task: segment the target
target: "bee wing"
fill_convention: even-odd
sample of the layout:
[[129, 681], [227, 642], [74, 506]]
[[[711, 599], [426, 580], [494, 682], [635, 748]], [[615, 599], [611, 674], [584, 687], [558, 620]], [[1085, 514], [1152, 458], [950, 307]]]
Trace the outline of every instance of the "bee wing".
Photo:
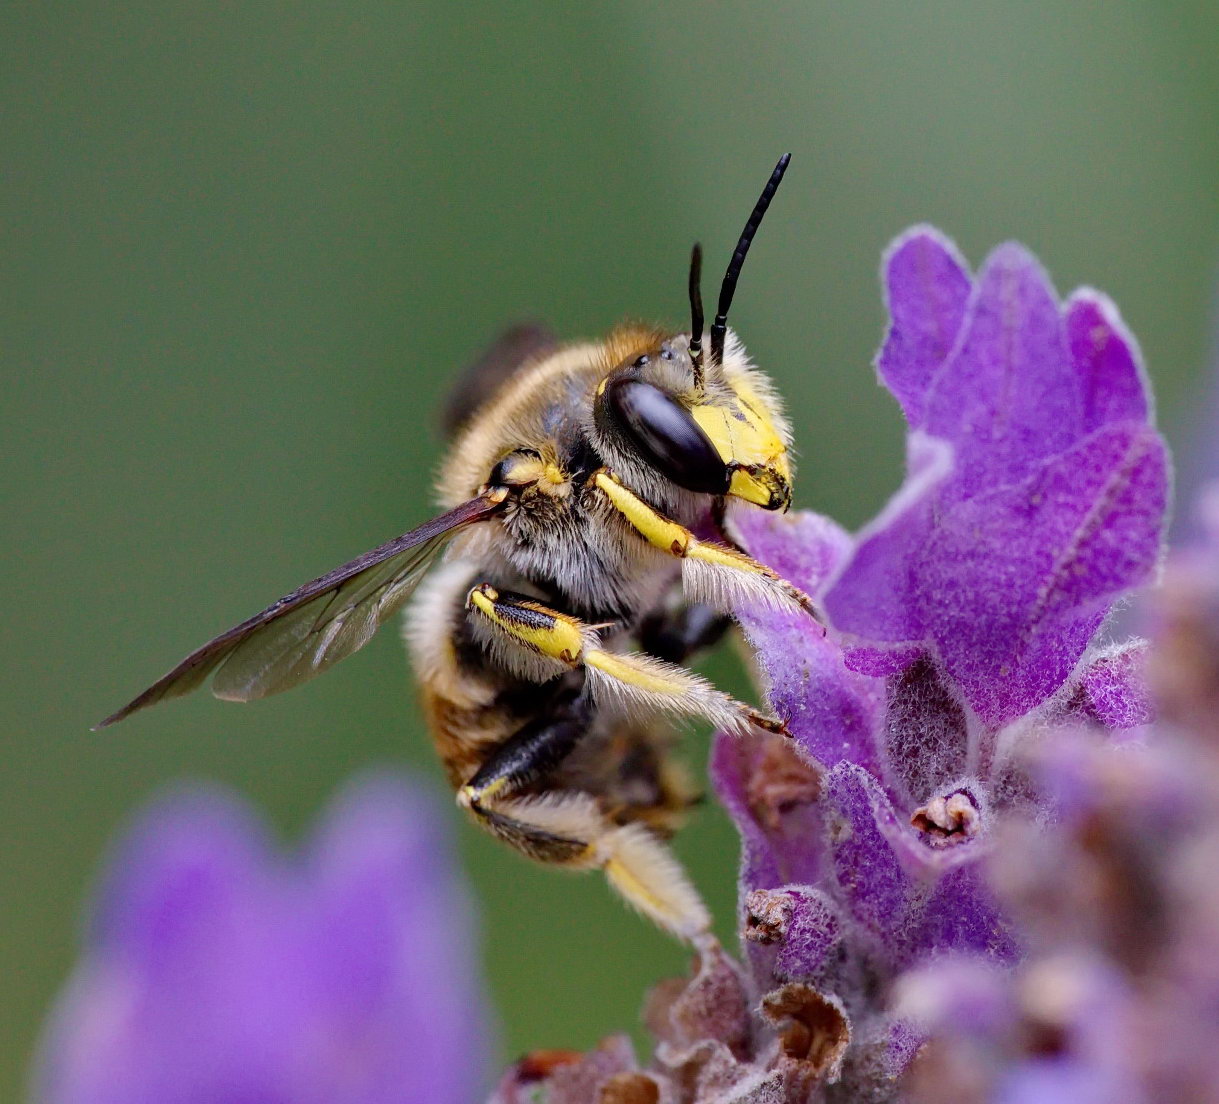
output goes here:
[[492, 492], [475, 498], [296, 589], [267, 608], [197, 649], [141, 694], [95, 727], [103, 728], [161, 700], [181, 696], [198, 688], [214, 673], [213, 694], [225, 700], [248, 701], [286, 690], [315, 676], [365, 645], [380, 625], [403, 606], [447, 540], [466, 526], [493, 516], [502, 506], [503, 493]]

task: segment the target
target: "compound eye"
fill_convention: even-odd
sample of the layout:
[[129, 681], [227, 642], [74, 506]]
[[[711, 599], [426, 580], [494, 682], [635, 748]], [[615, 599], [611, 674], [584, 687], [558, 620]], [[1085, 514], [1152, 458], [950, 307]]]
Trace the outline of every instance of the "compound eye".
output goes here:
[[644, 381], [629, 378], [610, 381], [600, 399], [615, 429], [650, 466], [679, 486], [694, 492], [721, 495], [727, 492], [732, 475], [709, 439], [684, 406], [661, 388]]

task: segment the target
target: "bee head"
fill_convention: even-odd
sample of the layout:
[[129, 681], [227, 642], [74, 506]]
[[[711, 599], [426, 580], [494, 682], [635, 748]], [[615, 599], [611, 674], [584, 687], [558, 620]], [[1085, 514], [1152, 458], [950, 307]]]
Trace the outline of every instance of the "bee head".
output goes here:
[[727, 495], [732, 476], [727, 462], [692, 414], [703, 394], [702, 380], [697, 378], [690, 353], [674, 340], [623, 362], [600, 383], [594, 402], [594, 419], [601, 441], [611, 443], [686, 490], [713, 495]]
[[772, 510], [788, 508], [791, 500], [790, 472], [784, 439], [772, 415], [772, 404], [754, 391], [744, 370], [724, 372], [727, 317], [743, 263], [757, 229], [787, 167], [789, 155], [782, 156], [750, 215], [722, 281], [715, 319], [710, 330], [709, 360], [703, 361], [704, 318], [701, 291], [701, 250], [697, 243], [692, 251], [689, 278], [691, 317], [690, 337], [678, 336], [619, 364], [599, 385], [594, 402], [594, 420], [599, 437], [629, 452], [678, 486], [697, 493], [734, 496]]
[[791, 501], [790, 469], [783, 437], [773, 420], [768, 402], [751, 391], [747, 376], [723, 375], [715, 364], [710, 373], [698, 372], [689, 348], [690, 342], [683, 334], [621, 364], [600, 383], [594, 403], [594, 420], [599, 438], [614, 451], [627, 453], [679, 487], [697, 493], [741, 498], [769, 510], [786, 509]]

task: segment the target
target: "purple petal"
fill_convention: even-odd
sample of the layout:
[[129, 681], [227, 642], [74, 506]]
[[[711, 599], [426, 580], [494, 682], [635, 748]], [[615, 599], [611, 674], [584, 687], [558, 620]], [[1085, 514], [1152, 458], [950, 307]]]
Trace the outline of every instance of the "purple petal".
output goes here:
[[950, 674], [958, 681], [971, 705], [989, 723], [996, 725], [1028, 711], [1060, 687], [1082, 653], [1109, 600], [1146, 580], [1156, 564], [1167, 493], [1166, 459], [1161, 441], [1150, 427], [1127, 423], [1102, 429], [1066, 453], [1045, 464], [1022, 484], [985, 493], [944, 513], [938, 530], [934, 558], [923, 565], [921, 579], [929, 631]]
[[[877, 518], [860, 533], [855, 554], [823, 599], [832, 623], [843, 632], [872, 641], [896, 644], [922, 640], [925, 636], [917, 571], [920, 560], [933, 551], [929, 544], [935, 523], [936, 494], [952, 471], [952, 452], [944, 443], [915, 432], [908, 438], [908, 475], [905, 483]], [[852, 663], [876, 663], [886, 656], [858, 655]], [[902, 657], [910, 657], [909, 649], [902, 649]]]
[[971, 287], [968, 269], [952, 242], [931, 227], [914, 227], [889, 246], [882, 268], [891, 323], [876, 363], [879, 376], [898, 401], [911, 427], [922, 425], [925, 396], [935, 374], [951, 350], [961, 328]]
[[429, 825], [429, 805], [400, 783], [377, 780], [353, 787], [336, 805], [309, 858], [293, 865], [264, 846], [259, 828], [231, 797], [206, 794], [154, 807], [122, 852], [102, 904], [96, 937], [58, 1006], [44, 1042], [39, 1098], [59, 1104], [192, 1104], [223, 1100], [381, 1104], [420, 1099], [454, 1103], [474, 1098], [483, 1083], [485, 1043], [483, 1002], [474, 981], [465, 902], [448, 868], [446, 848]]
[[1147, 644], [1142, 641], [1132, 641], [1112, 648], [1094, 657], [1085, 668], [1080, 678], [1080, 689], [1083, 695], [1086, 714], [1110, 730], [1124, 730], [1150, 723], [1154, 718], [1154, 709], [1144, 671], [1147, 655]]
[[992, 963], [973, 955], [946, 955], [913, 968], [901, 976], [894, 985], [893, 1006], [895, 1013], [914, 1025], [923, 1033], [942, 1033], [950, 1031], [966, 1036], [999, 1038], [1011, 1028], [1018, 1014], [1008, 976]]
[[231, 928], [259, 897], [268, 892], [265, 868], [272, 851], [264, 828], [239, 801], [224, 792], [198, 788], [169, 792], [143, 812], [114, 856], [95, 910], [90, 936], [95, 944], [150, 970], [190, 952], [191, 945], [219, 930]]
[[742, 896], [752, 888], [778, 886], [785, 881], [779, 858], [772, 847], [772, 833], [750, 806], [748, 786], [752, 763], [759, 750], [756, 742], [720, 732], [714, 739], [709, 767], [709, 772], [717, 797], [730, 816], [741, 838], [741, 855], [739, 885]]
[[999, 909], [977, 863], [957, 867], [940, 878], [930, 896], [911, 925], [910, 961], [916, 961], [928, 955], [952, 951], [975, 953], [1003, 964], [1014, 964], [1020, 951], [1012, 926]]
[[875, 733], [879, 730], [883, 707], [883, 684], [845, 668], [842, 650], [832, 639], [810, 629], [808, 618], [802, 613], [773, 611], [763, 614], [740, 615], [741, 624], [755, 651], [770, 688], [767, 697], [773, 711], [784, 720], [793, 737], [814, 760], [830, 766], [844, 759], [871, 765], [876, 765]]
[[[349, 785], [335, 800], [314, 845], [315, 924], [311, 933], [320, 1004], [327, 1011], [330, 1039], [377, 1057], [365, 1063], [363, 1074], [370, 1100], [473, 1098], [485, 1081], [479, 1062], [455, 1061], [455, 1055], [488, 1053], [489, 1037], [484, 1001], [469, 962], [478, 942], [471, 921], [473, 903], [451, 875], [457, 861], [439, 830], [440, 810], [419, 792], [406, 789], [395, 779], [371, 777]], [[409, 1049], [397, 1044], [404, 1039], [412, 1040]]]
[[[873, 735], [879, 721], [880, 687], [873, 681], [846, 669], [840, 647], [813, 627], [805, 614], [763, 608], [740, 608], [734, 611], [753, 647], [769, 686], [768, 699], [772, 709], [785, 720], [792, 734], [815, 761], [830, 765], [844, 758], [870, 763], [875, 759]], [[742, 516], [739, 532], [748, 552], [809, 593], [816, 593], [848, 551], [850, 541], [844, 529], [809, 511], [772, 519], [753, 511]]]
[[966, 773], [969, 748], [968, 722], [963, 708], [937, 665], [925, 655], [888, 680], [884, 738], [886, 777], [898, 796], [914, 808], [958, 780]]
[[849, 534], [830, 519], [807, 510], [779, 514], [748, 508], [734, 512], [731, 518], [731, 527], [737, 540], [750, 555], [812, 596], [817, 595], [826, 581], [850, 553], [852, 542]]
[[739, 885], [743, 896], [752, 889], [774, 887], [790, 882], [814, 883], [820, 874], [824, 849], [819, 801], [824, 782], [818, 769], [804, 762], [792, 745], [781, 737], [741, 737], [718, 734], [712, 750], [710, 773], [717, 795], [735, 823], [743, 843]]
[[776, 961], [776, 972], [783, 980], [800, 980], [810, 978], [822, 968], [841, 938], [841, 927], [835, 910], [824, 894], [801, 887], [792, 887], [793, 911], [789, 927]]
[[966, 661], [959, 655], [955, 656], [956, 663], [946, 660], [946, 665], [961, 686], [963, 692], [981, 718], [993, 729], [1026, 714], [1044, 702], [1068, 680], [1078, 660], [1104, 621], [1105, 611], [1099, 610], [1059, 616], [1030, 628], [1025, 643], [1006, 658], [997, 652], [990, 656], [978, 655], [976, 664]]
[[1031, 1058], [1014, 1064], [1004, 1072], [995, 1097], [996, 1104], [1145, 1104], [1146, 1098], [1141, 1090], [1133, 1086], [1125, 1071], [1115, 1071], [1068, 1055]]
[[839, 894], [847, 911], [862, 931], [868, 933], [878, 945], [891, 951], [900, 941], [909, 908], [915, 897], [916, 886], [893, 847], [889, 836], [877, 822], [878, 814], [892, 823], [895, 819], [887, 798], [874, 778], [866, 771], [850, 763], [840, 763], [830, 774], [826, 793], [837, 812], [841, 824], [831, 828], [832, 860]]
[[884, 677], [899, 674], [925, 655], [925, 650], [919, 645], [899, 645], [886, 648], [859, 646], [845, 647], [844, 652], [844, 662], [849, 670], [874, 677]]
[[1080, 289], [1073, 294], [1066, 307], [1065, 320], [1067, 339], [1074, 365], [1082, 386], [1084, 430], [1088, 432], [1113, 422], [1149, 420], [1149, 387], [1145, 378], [1136, 341], [1126, 328], [1116, 307], [1108, 297], [1091, 289]]
[[842, 905], [860, 928], [872, 935], [894, 966], [906, 966], [938, 948], [982, 951], [1007, 961], [1015, 953], [1012, 937], [979, 874], [976, 860], [983, 852], [976, 840], [943, 849], [931, 848], [895, 812], [879, 783], [860, 767], [843, 762], [831, 773], [827, 793], [843, 822], [831, 832], [833, 864]]
[[1009, 243], [996, 249], [984, 264], [968, 312], [963, 339], [940, 371], [927, 398], [926, 431], [954, 445], [956, 473], [947, 494], [954, 502], [1022, 480], [1037, 463], [1070, 447], [1083, 432], [1080, 383], [1071, 366], [1055, 293], [1038, 261], [1021, 246]]
[[803, 885], [789, 885], [774, 889], [758, 889], [751, 892], [745, 901], [746, 915], [744, 934], [755, 980], [760, 988], [772, 988], [786, 981], [815, 981], [842, 939], [842, 928], [835, 906], [824, 893]]
[[[768, 700], [773, 710], [786, 721], [793, 735], [815, 761], [831, 765], [843, 758], [872, 763], [874, 756], [873, 734], [880, 716], [879, 686], [873, 681], [846, 669], [839, 645], [813, 627], [804, 613], [749, 607], [734, 611], [754, 649], [768, 684]], [[805, 512], [762, 522], [748, 515], [739, 531], [750, 553], [811, 594], [817, 592], [849, 548], [849, 536], [837, 526], [815, 514]]]

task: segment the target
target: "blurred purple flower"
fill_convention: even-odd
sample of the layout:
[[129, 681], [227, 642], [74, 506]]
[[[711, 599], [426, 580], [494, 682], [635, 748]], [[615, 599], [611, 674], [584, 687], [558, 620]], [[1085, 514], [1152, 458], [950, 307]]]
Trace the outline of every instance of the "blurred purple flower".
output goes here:
[[43, 1042], [34, 1096], [46, 1104], [369, 1104], [470, 1101], [484, 1083], [488, 1053], [487, 1002], [475, 977], [478, 949], [468, 897], [455, 875], [437, 808], [414, 788], [385, 777], [364, 779], [338, 796], [304, 854], [291, 860], [277, 852], [247, 807], [228, 793], [205, 788], [168, 795], [148, 809], [124, 839], [104, 881], [81, 962], [58, 1002]]
[[[1106, 643], [1099, 632], [1115, 601], [1152, 578], [1160, 557], [1169, 468], [1135, 344], [1112, 304], [1096, 291], [1078, 291], [1062, 307], [1039, 264], [1018, 245], [1001, 246], [972, 278], [953, 246], [934, 230], [916, 227], [894, 243], [883, 266], [891, 323], [876, 366], [909, 420], [906, 484], [856, 539], [818, 515], [740, 514], [734, 535], [756, 557], [821, 601], [831, 621], [829, 634], [812, 631], [804, 615], [756, 608], [734, 610], [754, 647], [773, 708], [786, 722], [792, 738], [716, 739], [712, 778], [742, 837], [740, 896], [746, 967], [742, 972], [718, 951], [704, 954], [691, 981], [658, 990], [648, 1022], [660, 1041], [651, 1064], [640, 1070], [627, 1048], [604, 1050], [572, 1067], [570, 1084], [592, 1085], [613, 1052], [616, 1078], [639, 1099], [693, 1102], [878, 1101], [896, 1099], [900, 1077], [923, 1042], [927, 1026], [890, 1010], [890, 989], [900, 975], [951, 955], [984, 972], [960, 992], [980, 1024], [1009, 1014], [991, 999], [988, 977], [1006, 977], [1030, 944], [1028, 934], [986, 880], [983, 861], [995, 846], [995, 824], [1013, 810], [1043, 813], [1051, 799], [1026, 750], [1084, 726], [1111, 741], [1130, 741], [1150, 719], [1140, 642]], [[599, 1099], [591, 1090], [568, 1091], [557, 1075], [548, 1079], [548, 1104]], [[520, 1071], [502, 1085], [500, 1099], [515, 1102]]]

